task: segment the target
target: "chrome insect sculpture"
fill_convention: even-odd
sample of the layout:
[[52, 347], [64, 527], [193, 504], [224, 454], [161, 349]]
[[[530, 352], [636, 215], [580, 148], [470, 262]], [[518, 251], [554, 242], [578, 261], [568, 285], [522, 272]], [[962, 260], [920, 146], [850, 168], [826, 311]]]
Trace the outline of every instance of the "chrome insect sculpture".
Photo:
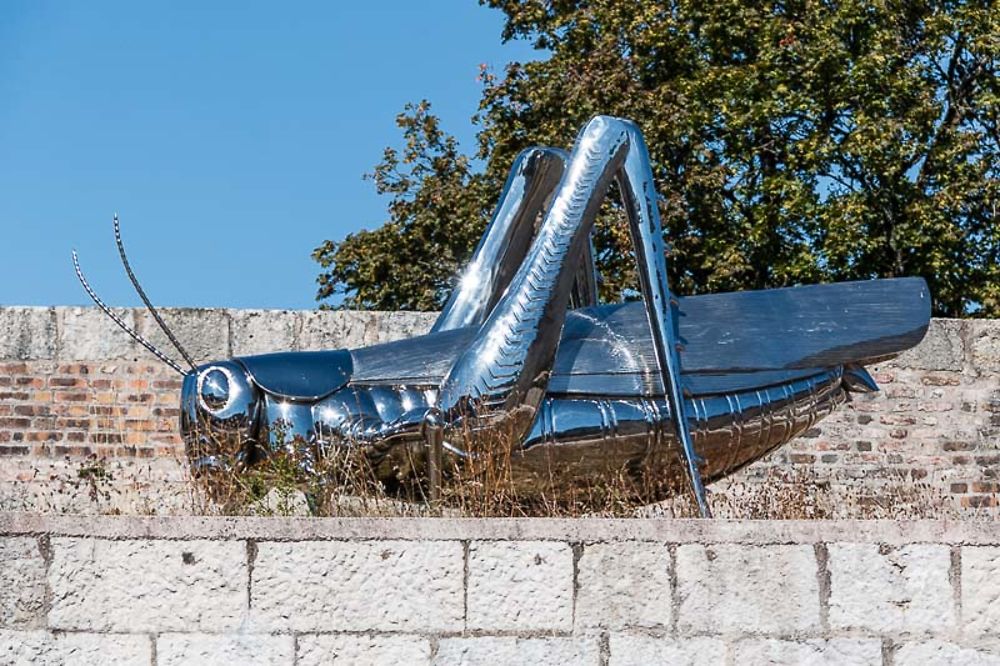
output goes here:
[[[283, 352], [195, 365], [152, 306], [129, 267], [115, 220], [116, 242], [129, 277], [146, 305], [191, 369], [187, 371], [125, 325], [90, 289], [73, 254], [79, 279], [98, 306], [139, 342], [183, 375], [181, 430], [192, 465], [197, 469], [214, 466], [225, 452], [248, 464], [279, 448], [294, 447], [312, 461], [344, 448], [363, 452], [384, 483], [393, 484], [406, 477], [427, 483], [432, 497], [449, 467], [473, 456], [469, 438], [492, 436], [509, 443], [511, 478], [528, 492], [543, 487], [550, 493], [609, 474], [685, 479], [703, 515], [710, 514], [703, 483], [732, 473], [792, 439], [845, 402], [848, 393], [878, 390], [864, 366], [891, 357], [920, 342], [929, 324], [930, 296], [922, 278], [889, 279], [675, 298], [668, 283], [665, 250], [650, 162], [641, 132], [631, 121], [599, 115], [582, 129], [571, 152], [531, 147], [518, 156], [491, 222], [430, 334], [355, 350]], [[642, 301], [599, 305], [590, 233], [611, 183], [617, 181], [634, 248]], [[664, 495], [678, 486], [664, 483]]]

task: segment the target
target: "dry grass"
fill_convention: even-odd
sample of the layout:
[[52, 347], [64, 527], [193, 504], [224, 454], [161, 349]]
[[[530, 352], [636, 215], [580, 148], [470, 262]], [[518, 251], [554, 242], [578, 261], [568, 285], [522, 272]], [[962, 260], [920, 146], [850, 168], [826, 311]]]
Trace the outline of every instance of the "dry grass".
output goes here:
[[[556, 474], [550, 466], [544, 474], [526, 474], [505, 442], [470, 438], [468, 459], [446, 458], [441, 486], [434, 500], [425, 478], [412, 474], [426, 464], [424, 448], [398, 447], [393, 456], [374, 464], [357, 449], [340, 449], [316, 462], [314, 458], [294, 453], [303, 449], [291, 446], [252, 465], [232, 464], [192, 480], [196, 497], [201, 498], [198, 513], [233, 515], [396, 516], [525, 517], [696, 517], [697, 506], [681, 484], [649, 483], [656, 470], [611, 469], [589, 476]], [[750, 480], [723, 479], [709, 487], [709, 500], [715, 517], [733, 519], [902, 519], [978, 517], [958, 509], [954, 499], [926, 483], [863, 484], [823, 481], [808, 468], [793, 470], [772, 467], [767, 474]], [[397, 472], [387, 483], [386, 469]]]
[[[784, 520], [881, 519], [898, 520], [937, 519], [968, 519], [978, 517], [959, 510], [955, 499], [927, 483], [880, 483], [876, 485], [862, 485], [858, 483], [836, 483], [818, 478], [810, 468], [788, 470], [771, 467], [761, 478], [750, 481], [739, 478], [721, 480], [709, 487], [708, 499], [714, 516], [721, 519]], [[684, 496], [640, 508], [633, 515], [644, 517], [692, 517], [697, 515], [696, 507], [690, 497]]]

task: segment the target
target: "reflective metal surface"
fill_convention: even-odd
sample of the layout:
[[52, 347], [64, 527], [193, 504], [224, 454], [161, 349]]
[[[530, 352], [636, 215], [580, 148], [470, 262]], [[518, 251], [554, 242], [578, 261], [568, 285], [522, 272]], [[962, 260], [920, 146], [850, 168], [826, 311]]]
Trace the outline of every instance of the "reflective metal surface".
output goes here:
[[[660, 398], [614, 398], [592, 399], [548, 397], [542, 403], [538, 420], [525, 440], [522, 453], [512, 459], [512, 466], [520, 476], [522, 492], [560, 490], [567, 493], [583, 484], [596, 473], [628, 473], [633, 483], [655, 491], [651, 496], [663, 496], [683, 487], [687, 474], [667, 400]], [[685, 411], [695, 450], [704, 461], [700, 470], [706, 479], [717, 479], [756, 460], [812, 426], [846, 400], [839, 370], [831, 370], [798, 380], [756, 389], [686, 400]]]
[[651, 332], [651, 340], [658, 373], [663, 383], [666, 401], [675, 417], [671, 419], [683, 456], [694, 495], [703, 516], [708, 516], [709, 512], [698, 464], [704, 461], [697, 456], [685, 412], [680, 357], [681, 348], [677, 309], [678, 303], [671, 292], [668, 281], [664, 243], [650, 161], [643, 137], [634, 123], [624, 123], [630, 145], [624, 166], [617, 177], [624, 201], [634, 248], [641, 291]]
[[616, 119], [598, 117], [591, 121], [581, 133], [554, 198], [524, 260], [512, 280], [510, 286], [466, 347], [461, 352], [442, 382], [438, 405], [444, 421], [457, 433], [472, 419], [509, 432], [512, 439], [520, 440], [532, 425], [538, 405], [545, 394], [566, 314], [576, 266], [572, 260], [582, 252], [603, 199], [629, 148], [626, 132]]
[[[500, 202], [468, 265], [462, 273], [449, 299], [430, 332], [434, 333], [481, 324], [506, 291], [514, 275], [523, 262], [536, 232], [536, 221], [549, 205], [553, 194], [563, 174], [568, 154], [560, 149], [539, 147], [523, 150], [516, 158], [501, 195]], [[592, 244], [588, 239], [575, 263], [576, 273], [570, 299], [573, 308], [596, 305], [598, 284]]]
[[[680, 299], [679, 312], [680, 338], [686, 347], [681, 355], [682, 379], [687, 389], [696, 393], [725, 391], [714, 378], [721, 374], [786, 371], [869, 363], [915, 345], [923, 338], [929, 320], [930, 297], [923, 279], [902, 278], [694, 296]], [[574, 310], [567, 314], [548, 390], [561, 393], [663, 396], [663, 388], [656, 365], [644, 304], [635, 302]], [[353, 383], [438, 384], [477, 330], [466, 328], [353, 350]]]
[[[847, 393], [878, 389], [863, 364], [891, 357], [921, 341], [929, 321], [930, 299], [922, 279], [898, 279], [676, 298], [670, 290], [650, 161], [636, 124], [600, 115], [585, 126], [569, 154], [550, 148], [531, 148], [517, 157], [499, 205], [471, 261], [430, 335], [352, 351], [290, 352], [242, 358], [203, 366], [187, 374], [182, 393], [182, 430], [191, 458], [199, 465], [221, 452], [239, 452], [246, 460], [283, 446], [312, 459], [346, 449], [364, 451], [385, 483], [429, 479], [432, 498], [444, 471], [443, 460], [473, 460], [469, 436], [490, 435], [510, 443], [510, 473], [521, 493], [570, 494], [599, 477], [623, 473], [658, 497], [680, 490], [687, 483], [707, 516], [703, 482], [732, 472], [788, 441], [845, 400]], [[622, 191], [637, 263], [643, 302], [598, 306], [590, 235], [597, 212], [615, 179]]]
[[223, 410], [230, 404], [233, 396], [230, 389], [231, 379], [231, 373], [219, 367], [211, 369], [204, 373], [199, 374], [197, 381], [197, 389], [201, 407], [211, 413]]
[[258, 387], [267, 393], [293, 400], [306, 401], [315, 401], [345, 386], [351, 378], [353, 369], [353, 360], [349, 352], [342, 350], [318, 351], [286, 352], [236, 358]]
[[241, 365], [233, 361], [225, 361], [201, 366], [185, 376], [182, 388], [181, 409], [181, 428], [188, 456], [196, 468], [216, 466], [219, 456], [237, 459], [243, 461], [251, 457], [259, 428], [263, 394], [253, 383]]

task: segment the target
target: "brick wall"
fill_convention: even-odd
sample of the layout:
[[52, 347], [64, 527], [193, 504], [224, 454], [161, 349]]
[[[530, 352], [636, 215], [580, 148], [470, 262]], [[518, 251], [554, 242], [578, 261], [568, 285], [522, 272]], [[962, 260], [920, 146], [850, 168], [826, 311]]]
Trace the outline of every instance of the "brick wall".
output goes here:
[[[188, 513], [199, 509], [187, 490], [182, 452], [176, 430], [179, 377], [128, 339], [93, 308], [0, 308], [0, 508], [56, 512]], [[713, 488], [719, 514], [747, 515], [746, 507], [782, 503], [799, 502], [807, 513], [830, 517], [940, 515], [994, 515], [1000, 486], [1000, 321], [935, 320], [923, 344], [894, 361], [873, 369], [884, 391], [871, 396], [862, 396], [783, 449]], [[421, 333], [433, 322], [434, 314], [181, 309], [164, 311], [164, 316], [198, 361], [276, 350], [355, 347]], [[124, 309], [118, 313], [164, 350], [169, 346], [145, 311]]]
[[853, 401], [783, 448], [745, 470], [735, 481], [751, 483], [806, 479], [828, 491], [827, 499], [833, 503], [830, 517], [913, 517], [911, 512], [960, 516], [996, 516], [1000, 486], [1000, 320], [933, 320], [923, 343], [893, 361], [869, 368], [883, 390], [875, 394], [853, 397]]
[[[26, 510], [50, 512], [192, 513], [204, 509], [188, 487], [182, 445], [177, 433], [180, 376], [132, 341], [95, 308], [56, 307], [52, 308], [0, 308], [0, 510]], [[161, 314], [197, 362], [284, 349], [314, 349], [363, 346], [422, 333], [433, 321], [436, 314], [198, 309], [163, 309]], [[141, 309], [118, 309], [117, 314], [160, 349], [170, 352], [169, 343], [149, 315]]]
[[961, 663], [1000, 664], [1000, 530], [988, 522], [596, 520], [328, 519], [62, 517], [0, 513], [0, 663], [190, 664], [195, 663], [285, 664], [359, 663], [386, 664], [566, 664], [621, 666], [635, 664], [882, 664], [896, 666]]

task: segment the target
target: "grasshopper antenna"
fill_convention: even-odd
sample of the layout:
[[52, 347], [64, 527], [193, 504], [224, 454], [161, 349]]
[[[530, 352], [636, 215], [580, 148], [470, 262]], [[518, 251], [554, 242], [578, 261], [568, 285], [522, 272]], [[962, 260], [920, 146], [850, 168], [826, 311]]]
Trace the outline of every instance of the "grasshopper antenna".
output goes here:
[[197, 370], [196, 366], [191, 357], [182, 346], [163, 320], [159, 313], [148, 298], [131, 268], [126, 254], [121, 235], [118, 215], [115, 212], [113, 220], [116, 243], [122, 263], [131, 282], [140, 298], [158, 325], [192, 370]]
[[90, 286], [84, 275], [80, 266], [77, 253], [74, 248], [72, 253], [73, 262], [77, 276], [83, 287], [93, 301], [105, 314], [134, 340], [139, 343], [163, 362], [182, 375], [186, 374], [180, 365], [157, 349], [148, 341], [132, 329], [103, 302]]

